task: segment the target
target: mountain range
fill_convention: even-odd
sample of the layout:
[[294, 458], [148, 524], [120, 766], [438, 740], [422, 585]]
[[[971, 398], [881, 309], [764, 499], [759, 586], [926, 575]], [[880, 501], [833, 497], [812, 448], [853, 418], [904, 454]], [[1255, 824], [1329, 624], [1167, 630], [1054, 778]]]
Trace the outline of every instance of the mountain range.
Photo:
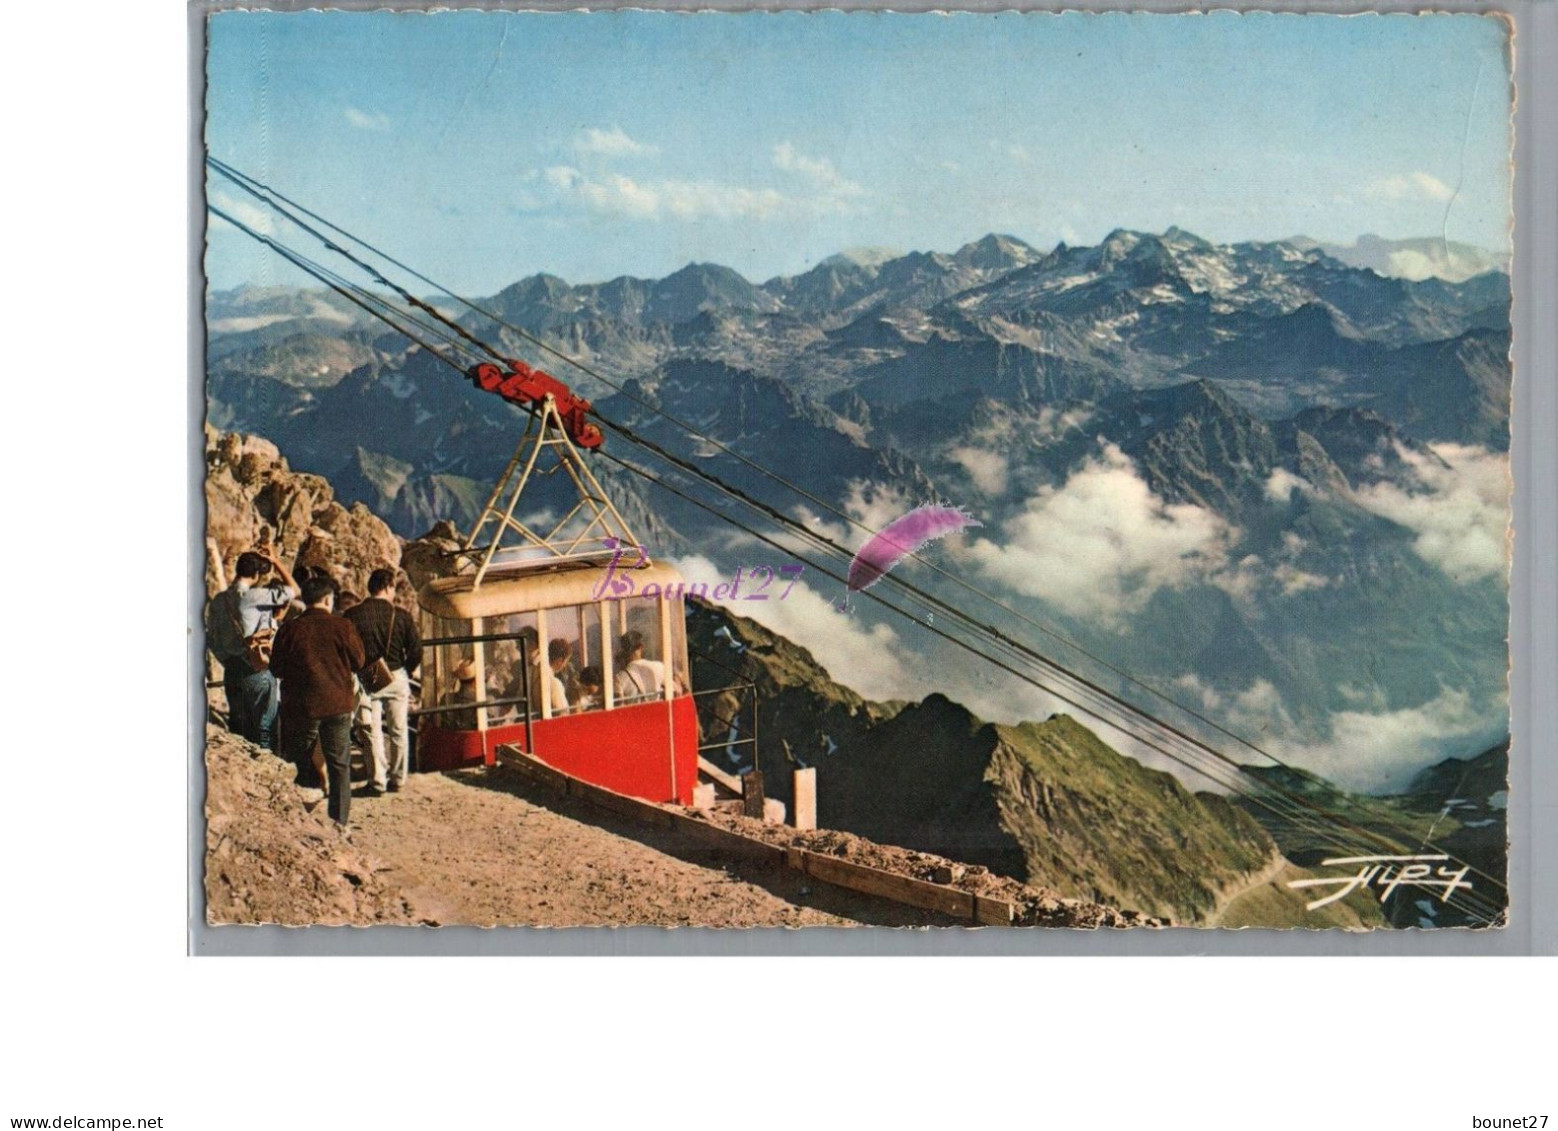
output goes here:
[[[523, 279], [460, 315], [465, 329], [568, 380], [612, 420], [853, 549], [865, 535], [840, 515], [877, 525], [916, 503], [939, 498], [967, 507], [983, 525], [935, 552], [944, 573], [910, 562], [903, 575], [959, 606], [994, 597], [1015, 631], [1036, 624], [1064, 639], [1061, 658], [1129, 699], [1146, 685], [1357, 790], [1403, 790], [1428, 765], [1489, 749], [1505, 732], [1509, 278], [1496, 268], [1453, 280], [1386, 275], [1305, 239], [1218, 245], [1175, 228], [1159, 234], [1117, 230], [1095, 246], [1042, 250], [994, 233], [953, 252], [842, 253], [799, 275], [755, 284], [719, 264], [691, 264], [667, 277], [575, 285], [545, 274]], [[208, 298], [210, 421], [269, 437], [297, 468], [329, 476], [340, 499], [363, 502], [408, 537], [445, 518], [468, 526], [522, 431], [523, 416], [399, 335], [354, 317], [346, 303], [323, 292], [241, 289]], [[812, 648], [827, 671], [888, 701], [943, 690], [1002, 727], [1036, 717], [1025, 690], [973, 671], [968, 656], [864, 601], [851, 617], [824, 620], [775, 606], [772, 626]], [[774, 556], [725, 519], [760, 520], [615, 437], [607, 448], [644, 469], [644, 479], [597, 460], [598, 473], [640, 538], [659, 556], [707, 560], [721, 569]], [[527, 334], [582, 361], [593, 373], [573, 370], [537, 352]], [[566, 499], [545, 486], [526, 505], [555, 511]]]

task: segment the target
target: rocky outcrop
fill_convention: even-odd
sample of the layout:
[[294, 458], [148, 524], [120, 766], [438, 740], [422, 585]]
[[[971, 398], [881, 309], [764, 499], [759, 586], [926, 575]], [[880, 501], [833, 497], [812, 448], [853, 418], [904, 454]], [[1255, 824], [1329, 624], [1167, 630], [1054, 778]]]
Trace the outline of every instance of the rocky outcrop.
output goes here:
[[1205, 922], [1231, 892], [1242, 889], [1281, 859], [1276, 845], [1253, 819], [1218, 795], [1192, 792], [1170, 774], [1150, 768], [1115, 751], [1076, 720], [1057, 714], [1043, 722], [994, 727], [999, 740], [986, 770], [1000, 803], [1001, 821], [1021, 847], [1030, 877], [1062, 876], [1069, 882], [1064, 890], [1185, 922]]
[[379, 567], [400, 567], [402, 544], [385, 523], [360, 503], [348, 508], [336, 500], [330, 483], [320, 476], [292, 471], [274, 444], [257, 436], [206, 430], [206, 530], [208, 550], [207, 590], [211, 593], [230, 577], [239, 554], [262, 544], [273, 545], [295, 574], [303, 568], [321, 569], [334, 576], [345, 590], [365, 594], [368, 575]]
[[447, 575], [452, 569], [455, 555], [463, 546], [463, 538], [453, 524], [447, 521], [436, 523], [427, 533], [405, 545], [402, 556], [402, 567], [414, 587], [419, 588], [434, 578]]

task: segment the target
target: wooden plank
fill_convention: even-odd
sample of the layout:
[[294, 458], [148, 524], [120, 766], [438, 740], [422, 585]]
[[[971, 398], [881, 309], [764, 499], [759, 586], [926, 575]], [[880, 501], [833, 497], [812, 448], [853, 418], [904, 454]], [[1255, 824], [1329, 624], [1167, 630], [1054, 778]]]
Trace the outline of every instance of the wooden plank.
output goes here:
[[994, 926], [1010, 926], [1016, 918], [1016, 906], [1008, 901], [975, 895], [974, 900], [974, 919], [978, 924]]
[[668, 824], [670, 819], [669, 812], [656, 804], [627, 796], [576, 778], [534, 759], [512, 745], [507, 744], [496, 747], [495, 754], [499, 761], [526, 776], [568, 795], [576, 797], [625, 816], [656, 824]]
[[970, 893], [809, 851], [805, 861], [807, 873], [821, 880], [854, 890], [959, 918], [972, 919], [974, 912], [973, 897]]
[[570, 776], [531, 757], [512, 745], [504, 744], [495, 748], [495, 756], [499, 762], [514, 769], [530, 779], [538, 781], [562, 793], [568, 793]]
[[654, 803], [622, 794], [597, 785], [572, 778], [570, 782], [570, 793], [597, 806], [625, 816], [650, 823], [663, 825], [670, 823], [671, 815], [669, 811]]
[[[643, 821], [670, 826], [718, 852], [772, 866], [787, 866], [836, 886], [955, 917], [992, 925], [1009, 925], [1015, 917], [1015, 906], [1005, 901], [976, 897], [971, 893], [798, 848], [777, 846], [718, 826], [676, 810], [623, 795], [555, 770], [508, 744], [496, 748], [499, 760], [529, 777], [623, 815]], [[758, 778], [757, 791], [761, 790], [761, 774], [747, 774]]]
[[679, 814], [673, 814], [674, 827], [716, 851], [755, 861], [764, 865], [781, 866], [785, 863], [785, 850], [781, 847], [773, 845]]
[[727, 772], [700, 756], [698, 760], [699, 771], [732, 793], [739, 796], [742, 792], [740, 779], [735, 775]]

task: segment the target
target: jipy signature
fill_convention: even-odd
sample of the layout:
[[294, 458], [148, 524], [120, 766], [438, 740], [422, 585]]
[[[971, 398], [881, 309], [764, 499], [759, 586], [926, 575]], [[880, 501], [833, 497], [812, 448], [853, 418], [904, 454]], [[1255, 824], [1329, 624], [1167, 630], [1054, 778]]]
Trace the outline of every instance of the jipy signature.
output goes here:
[[1326, 897], [1306, 903], [1306, 909], [1312, 911], [1342, 899], [1361, 888], [1377, 888], [1379, 901], [1383, 904], [1400, 886], [1441, 889], [1440, 903], [1447, 902], [1453, 892], [1460, 888], [1471, 889], [1473, 884], [1464, 878], [1471, 868], [1465, 866], [1455, 869], [1439, 863], [1451, 859], [1446, 855], [1377, 855], [1324, 859], [1322, 867], [1355, 867], [1356, 871], [1346, 875], [1310, 878], [1288, 881], [1286, 886], [1296, 889], [1334, 885], [1337, 889]]

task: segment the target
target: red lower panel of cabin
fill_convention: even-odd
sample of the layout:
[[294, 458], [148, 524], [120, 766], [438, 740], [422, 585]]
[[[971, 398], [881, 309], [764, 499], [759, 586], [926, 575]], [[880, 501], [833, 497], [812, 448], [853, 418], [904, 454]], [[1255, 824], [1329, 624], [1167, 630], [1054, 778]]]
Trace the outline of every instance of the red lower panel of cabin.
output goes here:
[[[533, 721], [534, 756], [568, 774], [623, 794], [654, 802], [674, 801], [690, 806], [697, 777], [699, 730], [695, 703], [691, 696], [681, 696], [668, 703], [658, 701]], [[420, 771], [442, 771], [494, 763], [496, 746], [507, 744], [525, 747], [525, 729], [522, 723], [494, 727], [484, 731], [444, 730], [429, 716], [418, 730], [417, 761]]]

